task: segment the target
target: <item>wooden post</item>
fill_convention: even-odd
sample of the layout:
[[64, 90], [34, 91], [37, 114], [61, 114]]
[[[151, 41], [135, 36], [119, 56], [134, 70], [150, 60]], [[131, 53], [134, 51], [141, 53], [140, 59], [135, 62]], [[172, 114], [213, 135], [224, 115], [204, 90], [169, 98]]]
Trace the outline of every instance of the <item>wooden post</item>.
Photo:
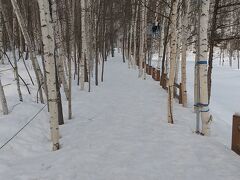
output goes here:
[[240, 115], [235, 115], [233, 116], [232, 131], [232, 145], [231, 149], [239, 155], [240, 155]]
[[148, 71], [148, 75], [152, 75], [152, 66], [149, 66]]
[[160, 81], [160, 70], [158, 69], [156, 69], [155, 75], [156, 73], [155, 78], [156, 76], [156, 81]]
[[149, 66], [150, 65], [146, 64], [146, 73], [149, 74]]
[[151, 74], [153, 79], [156, 80], [156, 70], [153, 66], [152, 69], [152, 73]]

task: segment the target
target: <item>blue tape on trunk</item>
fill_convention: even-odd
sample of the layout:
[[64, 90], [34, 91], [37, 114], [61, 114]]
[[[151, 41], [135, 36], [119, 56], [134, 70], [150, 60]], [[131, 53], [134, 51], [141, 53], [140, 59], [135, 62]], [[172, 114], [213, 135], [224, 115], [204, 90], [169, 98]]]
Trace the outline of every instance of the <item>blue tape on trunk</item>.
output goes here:
[[198, 104], [194, 104], [194, 106], [199, 107], [205, 107], [209, 106], [209, 104], [197, 103]]
[[197, 61], [196, 64], [208, 64], [208, 61], [203, 60], [201, 61]]

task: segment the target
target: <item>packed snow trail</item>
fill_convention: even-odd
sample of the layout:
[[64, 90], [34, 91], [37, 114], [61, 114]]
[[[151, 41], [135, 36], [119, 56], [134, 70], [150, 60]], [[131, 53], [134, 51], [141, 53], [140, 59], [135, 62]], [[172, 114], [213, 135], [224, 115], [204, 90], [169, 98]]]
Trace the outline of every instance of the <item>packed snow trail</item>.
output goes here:
[[[80, 91], [78, 86], [73, 88], [73, 119], [69, 120], [65, 119], [66, 124], [60, 127], [61, 137], [61, 150], [54, 152], [50, 152], [50, 140], [49, 147], [46, 147], [47, 137], [46, 136], [46, 131], [40, 131], [39, 138], [35, 139], [35, 135], [26, 146], [18, 147], [22, 139], [16, 139], [11, 148], [6, 148], [4, 152], [0, 152], [0, 179], [19, 180], [28, 180], [32, 179], [41, 180], [194, 180], [200, 180], [204, 179], [209, 180], [238, 180], [240, 177], [240, 158], [227, 147], [211, 138], [199, 136], [192, 133], [193, 128], [194, 116], [191, 109], [187, 109], [177, 105], [174, 109], [175, 125], [167, 124], [167, 95], [165, 91], [161, 89], [158, 82], [154, 81], [148, 76], [147, 80], [137, 79], [137, 70], [127, 69], [127, 63], [123, 64], [119, 53], [116, 58], [109, 59], [106, 64], [105, 75], [104, 82], [98, 87], [94, 87], [91, 93]], [[41, 142], [44, 148], [39, 151], [33, 151], [34, 142], [38, 139], [46, 139], [46, 141]], [[32, 123], [32, 128], [46, 128], [48, 122], [46, 118], [45, 126], [35, 126]], [[27, 135], [30, 136], [34, 133], [34, 129]], [[21, 156], [16, 159], [15, 154]], [[65, 117], [67, 117], [67, 113], [65, 110]], [[21, 151], [25, 152], [22, 156]]]

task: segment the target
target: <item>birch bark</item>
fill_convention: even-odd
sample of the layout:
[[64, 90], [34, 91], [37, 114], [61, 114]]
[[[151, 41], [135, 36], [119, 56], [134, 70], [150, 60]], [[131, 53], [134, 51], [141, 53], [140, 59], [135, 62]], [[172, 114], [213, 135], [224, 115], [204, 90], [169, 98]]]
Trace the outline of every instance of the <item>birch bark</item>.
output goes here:
[[129, 68], [133, 67], [134, 65], [132, 58], [132, 43], [133, 29], [133, 23], [134, 25], [133, 21], [133, 17], [131, 17], [130, 29], [130, 33], [129, 38], [130, 38], [129, 41], [129, 52], [128, 56], [129, 60], [128, 58], [129, 64]]
[[8, 113], [8, 108], [6, 99], [4, 91], [1, 80], [1, 76], [0, 78], [0, 98], [1, 106], [3, 113], [3, 115], [7, 115]]
[[50, 123], [51, 135], [53, 143], [53, 149], [54, 151], [59, 149], [60, 148], [59, 141], [59, 135], [58, 114], [58, 106], [56, 79], [56, 68], [54, 56], [54, 48], [55, 46], [53, 28], [53, 24], [50, 13], [50, 5], [48, 0], [38, 0], [40, 15], [41, 28], [43, 41], [44, 53], [44, 57], [46, 66], [47, 76], [48, 98], [49, 105], [50, 119]]
[[0, 58], [1, 64], [4, 64], [3, 53], [2, 54], [3, 48], [3, 22], [4, 24], [1, 12], [0, 13]]
[[182, 102], [184, 107], [188, 106], [187, 105], [187, 97], [186, 80], [186, 67], [187, 49], [187, 31], [188, 15], [188, 0], [185, 0], [184, 3], [184, 7], [187, 8], [183, 10], [182, 21], [182, 35], [181, 33], [182, 38], [182, 42], [181, 57], [181, 73], [182, 91]]
[[145, 25], [144, 21], [145, 17], [145, 9], [144, 4], [145, 6], [145, 2], [144, 0], [143, 4], [140, 5], [141, 10], [140, 13], [140, 42], [139, 47], [140, 45], [139, 52], [139, 72], [138, 76], [139, 78], [143, 76], [143, 70], [144, 54], [144, 43], [145, 35], [144, 31]]
[[175, 75], [176, 57], [177, 43], [176, 30], [177, 12], [177, 10], [178, 0], [173, 0], [172, 3], [172, 10], [170, 20], [171, 24], [170, 25], [171, 35], [171, 39], [170, 48], [171, 46], [170, 53], [170, 69], [168, 87], [168, 123], [173, 123], [173, 97], [174, 79]]
[[51, 1], [52, 5], [52, 15], [54, 31], [54, 35], [55, 43], [56, 47], [55, 48], [57, 53], [55, 54], [56, 56], [57, 69], [59, 74], [60, 82], [61, 83], [63, 84], [63, 87], [67, 100], [69, 100], [69, 90], [68, 86], [64, 72], [64, 63], [63, 63], [65, 58], [63, 49], [63, 45], [61, 43], [61, 34], [62, 34], [61, 30], [58, 16], [57, 11], [57, 7], [56, 0], [53, 0]]
[[137, 53], [137, 26], [138, 12], [139, 4], [138, 6], [138, 1], [135, 3], [137, 3], [136, 6], [135, 14], [134, 27], [134, 31], [133, 29], [134, 38], [133, 36], [134, 42], [133, 40], [134, 44], [133, 55], [134, 65], [134, 69], [136, 69], [137, 61], [136, 57]]
[[86, 5], [85, 0], [81, 0], [81, 23], [82, 39], [82, 49], [80, 63], [80, 89], [83, 90], [84, 90], [84, 61], [86, 57], [87, 46], [86, 31]]
[[145, 0], [144, 9], [144, 20], [143, 31], [142, 33], [144, 34], [143, 45], [143, 51], [145, 66], [144, 64], [143, 74], [143, 78], [145, 81], [146, 77], [146, 65], [147, 61], [146, 63], [147, 55], [147, 31], [146, 33], [147, 29], [147, 12], [148, 12], [146, 7], [148, 7], [148, 5], [149, 1], [147, 0]]
[[208, 0], [202, 0], [201, 7], [200, 25], [199, 40], [199, 58], [197, 62], [197, 63], [199, 67], [199, 81], [200, 101], [198, 105], [201, 106], [200, 115], [201, 113], [202, 129], [202, 134], [205, 135], [210, 135], [210, 129], [211, 117], [209, 112], [208, 99], [208, 92], [207, 75], [208, 63], [207, 65], [208, 51], [208, 31], [209, 11], [209, 7], [210, 1]]
[[[15, 78], [17, 86], [17, 91], [19, 96], [19, 100], [22, 101], [23, 101], [22, 92], [21, 93], [20, 83], [18, 70], [18, 66], [16, 56], [15, 45], [17, 45], [13, 42], [15, 41], [12, 41], [13, 45], [12, 46], [12, 50], [14, 58], [13, 57], [14, 61], [14, 70]], [[13, 19], [13, 36], [17, 37], [16, 36], [17, 26], [17, 20], [15, 16]]]

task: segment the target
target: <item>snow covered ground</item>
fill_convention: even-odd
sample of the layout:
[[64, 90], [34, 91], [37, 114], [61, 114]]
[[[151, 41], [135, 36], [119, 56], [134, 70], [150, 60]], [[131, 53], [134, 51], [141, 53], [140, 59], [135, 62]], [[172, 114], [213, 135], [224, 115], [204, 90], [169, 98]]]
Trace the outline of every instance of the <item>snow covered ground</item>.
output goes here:
[[[221, 143], [231, 148], [232, 124], [232, 117], [234, 113], [240, 112], [239, 104], [240, 100], [240, 92], [239, 94], [240, 86], [240, 70], [237, 69], [237, 61], [234, 57], [232, 69], [229, 65], [229, 59], [225, 56], [225, 61], [224, 66], [219, 65], [220, 54], [218, 49], [215, 49], [216, 53], [214, 55], [213, 65], [212, 80], [212, 90], [210, 107], [210, 111], [214, 118], [212, 124], [211, 133], [211, 137], [214, 138]], [[195, 58], [195, 54], [188, 52], [187, 59], [187, 80], [188, 102], [188, 107], [193, 109], [194, 101], [194, 74]], [[153, 55], [153, 65], [156, 66], [157, 54]], [[195, 119], [194, 121], [191, 123], [195, 123]]]
[[[214, 131], [213, 137], [202, 137], [193, 133], [195, 120], [190, 101], [188, 109], [176, 104], [174, 109], [175, 125], [167, 124], [167, 93], [159, 87], [159, 83], [154, 81], [148, 76], [147, 80], [137, 79], [137, 70], [129, 70], [122, 61], [119, 53], [117, 57], [109, 60], [106, 65], [105, 80], [99, 87], [94, 87], [91, 93], [80, 91], [78, 86], [73, 87], [73, 120], [65, 120], [66, 124], [60, 127], [62, 148], [56, 152], [51, 152], [51, 143], [49, 137], [49, 127], [46, 109], [38, 115], [36, 119], [12, 141], [0, 151], [0, 179], [7, 180], [131, 180], [190, 180], [194, 179], [225, 180], [238, 180], [240, 176], [240, 157], [231, 151], [229, 147], [220, 141], [221, 135]], [[24, 90], [24, 102], [12, 108], [11, 114], [7, 116], [0, 116], [0, 146], [10, 137], [43, 106], [35, 103], [36, 99], [35, 93], [30, 96]], [[5, 87], [6, 94], [10, 109], [17, 103], [15, 85], [13, 84]], [[5, 82], [9, 82], [11, 76], [9, 72], [0, 73]], [[223, 121], [230, 126], [230, 120], [226, 120], [223, 115], [216, 119], [216, 124]], [[66, 101], [63, 96], [65, 117], [67, 117]], [[219, 125], [220, 130], [228, 132], [228, 127]], [[25, 78], [22, 67], [20, 67], [20, 71]], [[8, 68], [1, 65], [1, 69]]]

